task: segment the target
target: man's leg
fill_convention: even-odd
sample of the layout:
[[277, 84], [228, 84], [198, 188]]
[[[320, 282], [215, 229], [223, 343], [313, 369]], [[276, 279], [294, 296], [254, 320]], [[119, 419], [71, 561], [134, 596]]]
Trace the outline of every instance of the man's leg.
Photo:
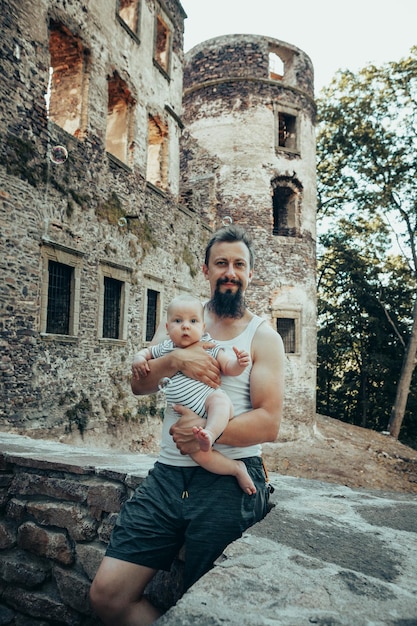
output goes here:
[[262, 519], [268, 511], [269, 491], [266, 485], [266, 480], [261, 458], [257, 457], [243, 459], [256, 488], [256, 494], [248, 495], [243, 492], [234, 478], [230, 476], [220, 476], [207, 472], [200, 468], [196, 471], [195, 476], [188, 486], [188, 498], [184, 500], [185, 514], [189, 521], [185, 538], [185, 590], [189, 587], [212, 567], [214, 562], [220, 555], [228, 544], [240, 537], [245, 530]]
[[90, 598], [93, 609], [106, 626], [147, 626], [153, 623], [161, 614], [143, 595], [144, 589], [157, 571], [147, 567], [109, 557], [104, 557], [93, 582], [90, 592]]

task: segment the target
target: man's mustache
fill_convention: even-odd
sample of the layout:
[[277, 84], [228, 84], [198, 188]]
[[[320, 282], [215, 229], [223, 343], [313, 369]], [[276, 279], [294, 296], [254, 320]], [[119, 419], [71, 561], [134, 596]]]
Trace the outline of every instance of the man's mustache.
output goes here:
[[219, 286], [223, 284], [229, 283], [234, 284], [241, 287], [242, 285], [241, 281], [237, 279], [236, 279], [221, 278], [217, 280], [216, 285]]

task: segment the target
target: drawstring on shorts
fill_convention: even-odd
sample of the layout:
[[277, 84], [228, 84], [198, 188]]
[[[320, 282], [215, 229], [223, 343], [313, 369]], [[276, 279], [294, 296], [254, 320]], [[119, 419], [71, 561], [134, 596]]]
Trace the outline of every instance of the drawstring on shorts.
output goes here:
[[184, 468], [181, 467], [181, 471], [183, 480], [183, 490], [181, 495], [181, 499], [185, 499], [189, 497], [189, 495], [188, 488], [191, 483], [195, 473], [198, 467], [194, 467], [188, 478], [187, 477]]
[[272, 494], [274, 491], [274, 487], [270, 484], [269, 479], [268, 472], [264, 461], [262, 457], [262, 464], [265, 475], [267, 489], [268, 489], [270, 494]]

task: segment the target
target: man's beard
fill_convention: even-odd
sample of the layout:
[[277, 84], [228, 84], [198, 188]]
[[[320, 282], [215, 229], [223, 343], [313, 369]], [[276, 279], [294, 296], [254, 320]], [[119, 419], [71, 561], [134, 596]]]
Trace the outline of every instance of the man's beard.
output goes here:
[[231, 281], [238, 286], [238, 290], [234, 293], [229, 290], [224, 293], [220, 291], [220, 285], [226, 282], [230, 282], [229, 280], [219, 279], [216, 284], [216, 288], [212, 299], [209, 301], [208, 306], [218, 317], [225, 318], [232, 318], [239, 319], [243, 317], [246, 307], [243, 295], [242, 286], [240, 281]]

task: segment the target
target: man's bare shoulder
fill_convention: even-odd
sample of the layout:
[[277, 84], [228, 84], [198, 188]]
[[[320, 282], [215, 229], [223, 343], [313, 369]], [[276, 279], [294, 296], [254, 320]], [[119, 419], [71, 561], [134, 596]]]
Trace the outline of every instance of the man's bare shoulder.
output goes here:
[[259, 325], [256, 331], [253, 342], [253, 347], [256, 351], [258, 348], [263, 350], [267, 348], [269, 350], [273, 349], [282, 351], [283, 347], [282, 339], [279, 333], [271, 326], [267, 320]]

